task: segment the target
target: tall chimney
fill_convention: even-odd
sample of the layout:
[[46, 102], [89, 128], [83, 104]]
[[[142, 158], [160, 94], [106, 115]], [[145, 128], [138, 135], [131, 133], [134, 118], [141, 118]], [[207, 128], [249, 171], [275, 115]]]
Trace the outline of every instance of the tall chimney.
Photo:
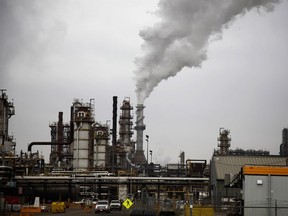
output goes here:
[[112, 122], [113, 120], [112, 124], [113, 128], [112, 129], [112, 173], [114, 173], [114, 168], [116, 164], [116, 151], [115, 153], [117, 142], [117, 96], [113, 96], [113, 117]]
[[143, 132], [146, 128], [146, 126], [144, 124], [144, 117], [143, 112], [144, 108], [145, 108], [143, 104], [138, 104], [136, 107], [136, 125], [134, 129], [136, 130], [137, 134], [137, 142], [136, 151], [134, 159], [134, 163], [137, 164], [144, 164], [146, 163], [146, 159], [144, 155], [143, 146]]
[[116, 144], [117, 136], [117, 96], [113, 96], [113, 120], [112, 125], [113, 123], [112, 134], [112, 145], [115, 147], [117, 143]]
[[[57, 131], [57, 142], [61, 143], [62, 141], [63, 143], [63, 112], [59, 112], [58, 115]], [[60, 146], [57, 146], [57, 151], [59, 158], [61, 155], [63, 150], [63, 146], [62, 145], [58, 145]]]

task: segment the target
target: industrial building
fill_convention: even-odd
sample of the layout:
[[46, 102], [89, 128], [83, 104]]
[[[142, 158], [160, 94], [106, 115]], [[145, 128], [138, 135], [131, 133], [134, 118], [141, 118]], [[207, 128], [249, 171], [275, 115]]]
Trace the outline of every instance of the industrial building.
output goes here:
[[[70, 123], [63, 124], [62, 119], [63, 112], [59, 113], [58, 122], [50, 125], [51, 131], [51, 139], [52, 145], [50, 157], [50, 164], [53, 163], [53, 168], [57, 168], [58, 170], [79, 172], [84, 171], [107, 171], [116, 174], [133, 169], [135, 171], [139, 170], [141, 165], [146, 164], [146, 160], [143, 151], [143, 132], [145, 129], [143, 122], [143, 106], [139, 114], [141, 119], [136, 122], [137, 141], [132, 140], [133, 130], [133, 116], [131, 112], [133, 108], [128, 97], [125, 97], [120, 108], [121, 112], [117, 125], [117, 97], [113, 97], [113, 116], [112, 129], [109, 121], [105, 124], [98, 122], [94, 119], [94, 104], [90, 102], [86, 103], [82, 102], [78, 99], [74, 99], [71, 109], [70, 117], [71, 115]], [[119, 123], [119, 135], [117, 140], [117, 126]], [[110, 133], [112, 131], [112, 142], [110, 145]], [[137, 149], [134, 148], [137, 142]]]
[[237, 187], [228, 187], [234, 178], [238, 175], [241, 170], [242, 166], [247, 165], [272, 165], [285, 166], [287, 165], [288, 157], [276, 156], [250, 156], [244, 155], [221, 156], [217, 155], [212, 157], [210, 164], [211, 172], [210, 178], [211, 190], [211, 195], [214, 205], [220, 206], [234, 199], [241, 199], [242, 195], [241, 192], [241, 188]]
[[[285, 167], [287, 172], [287, 165], [288, 157], [279, 155], [272, 155], [267, 151], [250, 149], [250, 150], [237, 149], [233, 150], [229, 149], [231, 145], [231, 138], [229, 135], [230, 131], [226, 129], [220, 128], [218, 140], [218, 145], [219, 149], [215, 150], [210, 162], [210, 193], [212, 205], [218, 206], [217, 210], [220, 211], [224, 209], [226, 211], [231, 210], [230, 215], [255, 215], [256, 211], [252, 214], [246, 212], [259, 207], [260, 199], [256, 199], [249, 197], [248, 194], [252, 195], [254, 191], [251, 188], [254, 183], [250, 182], [249, 177], [243, 176], [242, 168], [250, 166], [264, 166], [263, 170], [270, 170], [266, 167], [277, 166]], [[244, 191], [244, 184], [241, 183], [245, 183], [246, 187], [246, 194]], [[288, 208], [288, 205], [282, 205], [282, 208]], [[266, 213], [263, 215], [271, 215]], [[247, 210], [249, 206], [250, 210]], [[261, 199], [266, 199], [267, 197]], [[264, 211], [268, 211], [261, 209]]]
[[266, 216], [273, 215], [282, 216], [286, 216], [288, 213], [287, 203], [288, 197], [288, 190], [287, 186], [288, 182], [288, 166], [260, 166], [246, 165], [242, 167], [241, 173], [241, 182], [243, 193], [242, 197], [243, 201], [243, 212], [245, 216], [261, 215]]
[[[155, 200], [166, 199], [191, 201], [200, 205], [211, 204], [218, 209], [227, 211], [226, 206], [234, 206], [239, 203], [243, 210], [249, 199], [249, 191], [244, 194], [240, 191], [244, 188], [248, 189], [254, 180], [250, 180], [248, 175], [245, 181], [240, 181], [238, 176], [247, 176], [243, 172], [239, 175], [243, 166], [251, 165], [256, 166], [267, 166], [274, 165], [286, 167], [288, 159], [287, 152], [287, 128], [282, 131], [282, 142], [280, 146], [280, 155], [270, 155], [269, 151], [255, 150], [230, 149], [231, 145], [230, 130], [223, 128], [219, 129], [218, 145], [210, 161], [194, 158], [185, 159], [185, 152], [180, 151], [180, 162], [163, 166], [148, 161], [148, 148], [144, 150], [144, 141], [149, 142], [149, 136], [144, 134], [145, 128], [144, 104], [137, 104], [135, 112], [136, 116], [134, 124], [134, 108], [129, 97], [125, 97], [119, 107], [120, 112], [118, 116], [118, 98], [114, 95], [112, 109], [112, 123], [109, 119], [104, 123], [99, 122], [95, 117], [95, 103], [93, 98], [86, 103], [79, 99], [74, 99], [70, 107], [69, 122], [64, 122], [63, 117], [65, 113], [59, 111], [57, 121], [52, 122], [48, 125], [50, 129], [51, 139], [47, 141], [37, 142], [31, 142], [28, 146], [27, 152], [22, 151], [17, 155], [15, 149], [16, 143], [8, 130], [9, 120], [15, 113], [13, 102], [9, 102], [6, 90], [1, 90], [0, 105], [1, 181], [1, 193], [14, 197], [18, 197], [18, 203], [26, 203], [37, 195], [43, 203], [55, 200], [65, 200], [74, 201], [83, 198], [105, 198], [109, 199], [116, 198], [123, 199], [130, 197], [137, 199], [144, 199]], [[45, 161], [38, 151], [44, 145], [51, 146], [49, 161]], [[262, 182], [265, 187], [264, 181], [263, 177]]]
[[[112, 115], [112, 123], [108, 120], [103, 124], [95, 119], [95, 106], [93, 98], [86, 103], [79, 99], [74, 99], [70, 108], [69, 119], [68, 123], [63, 120], [65, 113], [59, 111], [57, 121], [49, 123], [51, 139], [47, 141], [31, 142], [28, 146], [27, 152], [22, 151], [17, 155], [15, 151], [16, 142], [8, 134], [8, 119], [16, 113], [13, 103], [9, 102], [5, 91], [3, 89], [1, 97], [1, 140], [3, 144], [1, 150], [1, 165], [3, 181], [1, 181], [1, 191], [10, 203], [11, 196], [17, 199], [16, 203], [29, 203], [35, 196], [39, 196], [42, 203], [57, 200], [67, 200], [74, 201], [83, 198], [105, 198], [109, 199], [116, 198], [122, 199], [133, 196], [143, 199], [160, 199], [167, 198], [175, 200], [183, 200], [186, 196], [196, 190], [207, 196], [209, 181], [206, 160], [185, 159], [185, 152], [180, 152], [181, 163], [162, 166], [148, 161], [148, 155], [144, 156], [143, 142], [144, 138], [149, 139], [144, 134], [146, 127], [144, 123], [144, 105], [139, 103], [136, 107], [136, 119], [134, 124], [133, 106], [129, 97], [125, 97], [119, 107], [120, 112], [118, 116], [117, 96], [113, 96]], [[51, 150], [48, 163], [37, 151], [43, 146], [50, 146]], [[133, 139], [134, 132], [137, 138]]]
[[[133, 108], [128, 97], [125, 97], [120, 108], [121, 112], [118, 123], [117, 120], [117, 97], [113, 97], [113, 117], [112, 128], [109, 120], [105, 124], [95, 121], [94, 107], [93, 100], [87, 103], [83, 102], [75, 98], [71, 106], [70, 123], [63, 123], [63, 112], [59, 112], [57, 122], [50, 123], [51, 133], [51, 142], [31, 142], [28, 148], [28, 152], [33, 152], [34, 146], [51, 145], [50, 161], [49, 168], [54, 170], [61, 171], [87, 172], [90, 171], [107, 171], [115, 174], [122, 173], [128, 170], [140, 171], [146, 168], [147, 161], [144, 155], [143, 144], [143, 132], [145, 129], [143, 111], [144, 105], [137, 105], [137, 119], [135, 129], [137, 133], [137, 141], [132, 140], [133, 130], [133, 116], [131, 112]], [[117, 125], [119, 124], [119, 138], [117, 140]], [[112, 134], [112, 143], [110, 138]]]

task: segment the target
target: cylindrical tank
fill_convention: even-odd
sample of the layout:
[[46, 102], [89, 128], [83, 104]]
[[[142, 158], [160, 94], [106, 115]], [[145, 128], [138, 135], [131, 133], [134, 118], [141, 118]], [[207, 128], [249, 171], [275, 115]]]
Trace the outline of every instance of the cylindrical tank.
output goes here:
[[81, 122], [75, 127], [74, 136], [73, 155], [73, 170], [86, 170], [88, 169], [89, 157], [88, 159], [89, 153], [89, 133], [91, 125], [89, 122]]
[[106, 155], [107, 139], [103, 138], [98, 138], [100, 139], [96, 139], [94, 147], [94, 166], [96, 166], [98, 168], [105, 168], [106, 164]]
[[109, 128], [108, 124], [105, 124], [103, 125], [99, 123], [96, 123], [94, 126], [93, 130], [94, 132], [94, 145], [93, 150], [94, 148], [93, 155], [94, 153], [93, 160], [93, 165], [94, 167], [104, 169], [106, 166], [106, 159], [107, 151], [106, 149], [108, 145], [109, 135]]

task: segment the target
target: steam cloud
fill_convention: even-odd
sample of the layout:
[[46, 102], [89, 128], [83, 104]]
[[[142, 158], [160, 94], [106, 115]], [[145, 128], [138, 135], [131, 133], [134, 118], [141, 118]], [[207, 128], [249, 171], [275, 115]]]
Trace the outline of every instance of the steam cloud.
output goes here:
[[136, 89], [138, 104], [143, 104], [144, 100], [150, 95], [153, 90], [161, 81], [174, 76], [185, 67], [200, 67], [202, 62], [207, 59], [207, 48], [210, 37], [216, 35], [221, 36], [222, 30], [226, 28], [238, 17], [255, 8], [259, 10], [263, 9], [268, 12], [273, 10], [276, 5], [282, 0], [189, 0], [160, 0], [158, 4], [159, 8], [157, 14], [161, 21], [152, 27], [142, 30], [140, 35], [144, 41], [143, 47], [144, 55], [135, 59], [137, 68], [135, 72], [136, 85]]

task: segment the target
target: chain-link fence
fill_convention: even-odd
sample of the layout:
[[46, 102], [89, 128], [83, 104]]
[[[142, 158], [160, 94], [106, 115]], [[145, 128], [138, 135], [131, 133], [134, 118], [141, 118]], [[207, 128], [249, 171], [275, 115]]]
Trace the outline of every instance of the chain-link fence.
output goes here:
[[276, 206], [267, 207], [269, 206], [224, 206], [220, 207], [214, 207], [215, 215], [238, 216], [264, 216], [287, 216], [288, 214], [288, 206], [284, 207]]
[[133, 208], [140, 209], [153, 209], [158, 212], [163, 211], [173, 211], [177, 214], [175, 215], [184, 216], [234, 216], [232, 215], [239, 216], [288, 216], [288, 201], [279, 201], [275, 200], [272, 202], [258, 203], [260, 202], [250, 202], [245, 205], [243, 201], [221, 204], [223, 205], [214, 205], [207, 203], [195, 203], [191, 204], [186, 200], [162, 199], [156, 199], [149, 197], [151, 198], [139, 199], [135, 199]]

